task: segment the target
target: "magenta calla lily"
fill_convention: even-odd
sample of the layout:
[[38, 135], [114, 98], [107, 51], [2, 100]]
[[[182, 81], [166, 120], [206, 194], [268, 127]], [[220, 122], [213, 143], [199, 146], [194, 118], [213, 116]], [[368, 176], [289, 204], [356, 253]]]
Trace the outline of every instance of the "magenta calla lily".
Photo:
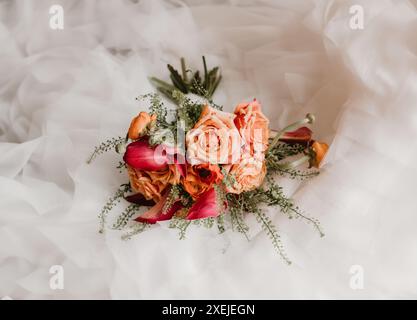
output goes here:
[[166, 168], [168, 163], [166, 152], [156, 152], [155, 148], [150, 146], [146, 140], [141, 140], [131, 143], [127, 146], [126, 151], [123, 158], [126, 163], [133, 168], [140, 170], [153, 171], [158, 171], [162, 170]]
[[218, 203], [215, 189], [211, 187], [211, 189], [207, 191], [199, 197], [190, 209], [188, 214], [186, 218], [188, 220], [193, 220], [211, 217], [217, 217], [220, 213], [220, 207]]
[[178, 149], [164, 145], [160, 145], [155, 147], [150, 146], [147, 140], [140, 140], [129, 144], [126, 149], [123, 159], [130, 166], [138, 170], [153, 171], [165, 170], [168, 164], [175, 164], [182, 177], [186, 176], [186, 161], [184, 155], [181, 154]]
[[152, 208], [134, 220], [136, 221], [144, 223], [154, 224], [159, 221], [170, 220], [177, 211], [184, 207], [179, 199], [172, 204], [169, 209], [164, 212], [163, 211], [164, 206], [168, 197], [169, 192], [166, 192], [159, 202], [155, 204]]
[[309, 128], [305, 127], [302, 127], [294, 131], [289, 132], [285, 132], [283, 136], [280, 139], [280, 141], [290, 143], [307, 143], [311, 140], [312, 136], [312, 132]]

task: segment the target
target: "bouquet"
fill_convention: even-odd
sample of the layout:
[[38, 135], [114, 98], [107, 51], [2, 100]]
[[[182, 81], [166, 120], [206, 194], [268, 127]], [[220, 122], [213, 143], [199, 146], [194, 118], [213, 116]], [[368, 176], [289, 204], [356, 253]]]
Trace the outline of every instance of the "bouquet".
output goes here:
[[323, 233], [317, 219], [307, 216], [284, 193], [278, 181], [280, 176], [302, 179], [311, 178], [319, 173], [318, 168], [328, 149], [326, 144], [313, 140], [311, 130], [306, 126], [314, 123], [315, 117], [311, 114], [279, 131], [270, 129], [270, 120], [263, 114], [260, 102], [256, 100], [241, 103], [236, 106], [233, 113], [223, 111], [222, 107], [213, 102], [212, 97], [221, 80], [219, 66], [209, 70], [203, 56], [204, 71], [192, 72], [186, 68], [185, 61], [181, 59], [181, 73], [169, 64], [170, 83], [151, 76], [150, 80], [159, 92], [139, 96], [137, 100], [148, 105], [148, 112], [142, 111], [132, 120], [125, 136], [110, 139], [96, 147], [88, 162], [92, 161], [97, 155], [109, 150], [115, 150], [124, 157], [117, 167], [122, 172], [126, 172], [129, 182], [122, 185], [104, 206], [99, 216], [101, 222], [100, 233], [105, 230], [109, 213], [123, 199], [129, 203], [112, 224], [112, 229], [127, 230], [121, 237], [127, 239], [162, 221], [169, 220], [170, 228], [177, 228], [181, 239], [185, 237], [186, 231], [191, 224], [202, 225], [209, 228], [216, 226], [221, 234], [228, 226], [249, 238], [249, 228], [245, 222], [245, 215], [253, 214], [270, 238], [275, 249], [286, 262], [290, 263], [282, 245], [278, 231], [271, 219], [263, 210], [267, 207], [277, 207], [290, 218], [300, 218], [312, 224], [323, 237]]

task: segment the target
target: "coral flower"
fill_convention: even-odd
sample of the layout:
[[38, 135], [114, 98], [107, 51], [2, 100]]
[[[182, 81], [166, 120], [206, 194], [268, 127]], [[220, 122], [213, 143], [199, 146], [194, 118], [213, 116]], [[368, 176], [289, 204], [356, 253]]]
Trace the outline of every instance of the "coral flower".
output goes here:
[[233, 179], [231, 186], [226, 186], [226, 191], [229, 193], [241, 194], [240, 193], [253, 190], [259, 187], [262, 183], [265, 177], [266, 173], [266, 167], [265, 162], [253, 157], [246, 155], [242, 159], [239, 163], [229, 166], [225, 166], [225, 168]]
[[132, 119], [128, 133], [128, 135], [129, 139], [136, 140], [143, 136], [146, 133], [146, 129], [150, 127], [155, 123], [156, 119], [156, 115], [154, 114], [150, 115], [146, 112], [140, 112], [136, 117]]
[[223, 112], [206, 105], [202, 111], [199, 119], [192, 130], [189, 131], [186, 136], [187, 152], [187, 159], [192, 165], [204, 163], [225, 164], [233, 163], [240, 158], [241, 146], [242, 144], [240, 135], [233, 121], [235, 117], [234, 114]]
[[320, 164], [324, 158], [328, 150], [329, 146], [325, 143], [323, 143], [315, 141], [312, 145], [311, 147], [314, 152], [315, 156], [310, 160], [310, 167], [314, 167], [319, 168]]
[[245, 152], [246, 151], [252, 156], [256, 156], [262, 160], [265, 152], [268, 146], [269, 132], [269, 121], [262, 112], [260, 103], [256, 99], [249, 103], [242, 103], [237, 106], [235, 110], [236, 117], [234, 122], [246, 144]]
[[189, 165], [187, 171], [185, 178], [183, 178], [182, 182], [185, 190], [191, 195], [193, 199], [199, 198], [203, 193], [212, 188], [213, 184], [217, 184], [221, 182], [223, 178], [223, 175], [220, 170], [219, 166], [211, 164], [202, 164], [193, 166]]
[[127, 168], [130, 180], [130, 183], [133, 190], [143, 195], [147, 201], [148, 200], [153, 199], [156, 203], [160, 200], [163, 193], [169, 185], [179, 183], [181, 175], [176, 165], [167, 165], [165, 169], [157, 171], [149, 171], [136, 169], [129, 166]]

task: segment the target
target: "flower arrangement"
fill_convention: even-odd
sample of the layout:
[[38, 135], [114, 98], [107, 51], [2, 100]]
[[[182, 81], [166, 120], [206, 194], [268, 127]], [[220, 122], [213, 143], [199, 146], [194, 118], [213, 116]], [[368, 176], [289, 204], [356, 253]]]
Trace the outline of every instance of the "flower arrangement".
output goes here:
[[[319, 173], [318, 168], [328, 149], [327, 144], [312, 140], [312, 131], [306, 126], [313, 123], [315, 119], [311, 114], [279, 131], [271, 130], [269, 121], [262, 111], [261, 104], [255, 100], [238, 104], [232, 113], [222, 111], [222, 107], [213, 102], [212, 97], [222, 78], [218, 67], [208, 70], [203, 56], [204, 73], [187, 71], [184, 59], [181, 59], [182, 74], [168, 64], [172, 84], [153, 77], [149, 80], [154, 84], [159, 92], [142, 96], [136, 99], [149, 104], [149, 112], [142, 111], [132, 119], [126, 136], [111, 139], [99, 145], [90, 158], [89, 163], [99, 154], [112, 149], [124, 156], [118, 167], [121, 172], [126, 172], [130, 182], [122, 185], [106, 204], [100, 214], [101, 232], [106, 228], [108, 214], [124, 198], [129, 204], [118, 217], [111, 228], [128, 231], [121, 238], [128, 239], [158, 222], [170, 220], [170, 227], [179, 229], [180, 238], [184, 238], [187, 229], [192, 223], [211, 227], [217, 225], [219, 232], [225, 232], [227, 225], [249, 238], [245, 215], [253, 214], [271, 239], [276, 250], [286, 262], [290, 263], [282, 245], [277, 229], [263, 209], [267, 206], [276, 206], [290, 218], [300, 218], [312, 224], [323, 237], [323, 233], [317, 219], [305, 215], [284, 193], [277, 181], [278, 176], [303, 179], [310, 178]], [[162, 97], [170, 99], [175, 108], [168, 109]], [[308, 169], [299, 169], [304, 164], [308, 164]]]

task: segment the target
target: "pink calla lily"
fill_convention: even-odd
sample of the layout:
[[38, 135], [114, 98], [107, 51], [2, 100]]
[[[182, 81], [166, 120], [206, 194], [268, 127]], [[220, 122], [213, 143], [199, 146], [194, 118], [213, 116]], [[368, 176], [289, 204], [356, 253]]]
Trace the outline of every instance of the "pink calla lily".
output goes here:
[[312, 132], [309, 128], [305, 127], [302, 127], [294, 131], [289, 132], [285, 132], [284, 134], [279, 140], [284, 142], [291, 143], [307, 143], [311, 140], [312, 136]]
[[133, 168], [140, 170], [153, 171], [157, 171], [165, 169], [167, 166], [168, 159], [165, 152], [156, 152], [154, 147], [153, 149], [146, 140], [141, 140], [131, 143], [127, 146], [126, 151], [123, 158], [126, 163]]
[[174, 202], [166, 212], [163, 212], [164, 205], [168, 197], [169, 192], [166, 192], [159, 202], [155, 204], [152, 208], [137, 218], [136, 217], [135, 221], [145, 223], [154, 224], [159, 221], [170, 220], [177, 211], [184, 207], [183, 206], [180, 200]]
[[188, 214], [186, 218], [188, 220], [193, 220], [211, 217], [216, 217], [220, 214], [219, 205], [217, 199], [216, 192], [214, 188], [207, 191], [199, 197], [190, 209]]
[[133, 168], [140, 170], [151, 171], [157, 171], [164, 170], [168, 164], [175, 164], [175, 165], [183, 178], [186, 174], [186, 163], [184, 155], [181, 154], [178, 149], [164, 145], [160, 145], [156, 147], [151, 147], [146, 139], [144, 139], [131, 143], [127, 147], [123, 158], [126, 163]]

